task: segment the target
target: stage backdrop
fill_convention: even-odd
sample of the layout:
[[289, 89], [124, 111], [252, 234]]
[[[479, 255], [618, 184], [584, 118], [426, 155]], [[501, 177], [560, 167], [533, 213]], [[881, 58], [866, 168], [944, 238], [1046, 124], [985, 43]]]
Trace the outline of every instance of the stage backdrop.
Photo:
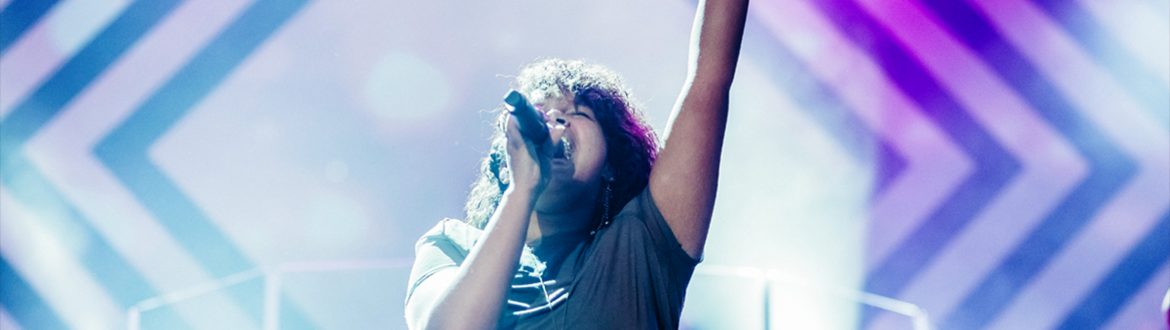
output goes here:
[[[683, 0], [519, 1], [218, 1], [0, 0], [0, 329], [403, 328], [402, 305], [415, 239], [443, 217], [462, 217], [462, 204], [487, 144], [493, 112], [519, 67], [541, 57], [583, 58], [620, 71], [660, 133], [684, 77], [688, 35], [695, 3]], [[1170, 280], [1170, 0], [759, 0], [752, 3], [733, 95], [716, 211], [706, 254], [692, 284], [683, 318], [687, 328], [910, 328], [912, 323], [948, 329], [1163, 328], [1159, 304]]]

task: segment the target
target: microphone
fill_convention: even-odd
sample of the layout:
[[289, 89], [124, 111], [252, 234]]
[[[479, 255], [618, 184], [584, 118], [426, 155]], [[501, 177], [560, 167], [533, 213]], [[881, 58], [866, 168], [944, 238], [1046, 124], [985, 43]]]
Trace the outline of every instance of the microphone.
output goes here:
[[510, 90], [504, 98], [504, 102], [511, 106], [510, 113], [515, 116], [521, 135], [537, 145], [542, 145], [549, 140], [549, 134], [545, 122], [540, 114], [529, 102], [526, 97], [516, 90]]

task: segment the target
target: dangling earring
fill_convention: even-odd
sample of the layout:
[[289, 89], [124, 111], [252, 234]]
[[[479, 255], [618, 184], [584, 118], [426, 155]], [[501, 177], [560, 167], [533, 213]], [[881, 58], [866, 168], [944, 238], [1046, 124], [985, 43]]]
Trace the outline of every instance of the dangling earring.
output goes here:
[[510, 169], [505, 166], [501, 166], [499, 170], [497, 175], [498, 183], [498, 187], [500, 191], [505, 191], [510, 184], [511, 176]]
[[510, 183], [511, 175], [510, 170], [507, 166], [503, 157], [500, 153], [492, 152], [490, 155], [491, 159], [490, 166], [493, 173], [494, 171], [497, 181], [497, 185], [500, 191], [505, 191]]
[[610, 214], [610, 207], [609, 205], [612, 194], [612, 178], [606, 178], [604, 181], [605, 188], [603, 198], [602, 218], [597, 228], [593, 230], [590, 234], [594, 235], [604, 227], [610, 223], [609, 212]]

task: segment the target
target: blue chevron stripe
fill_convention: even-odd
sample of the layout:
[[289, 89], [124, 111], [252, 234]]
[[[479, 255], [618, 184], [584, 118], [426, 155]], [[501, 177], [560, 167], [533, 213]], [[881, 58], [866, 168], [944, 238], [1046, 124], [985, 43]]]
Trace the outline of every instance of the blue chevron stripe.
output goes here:
[[48, 305], [12, 267], [5, 258], [0, 255], [0, 303], [22, 328], [33, 329], [67, 329], [66, 325], [61, 319]]
[[1085, 328], [1099, 328], [1104, 326], [1125, 304], [1134, 295], [1151, 279], [1161, 266], [1170, 261], [1170, 212], [1166, 212], [1158, 223], [1120, 262], [1066, 317], [1058, 328], [1062, 329]]
[[871, 199], [884, 195], [889, 186], [904, 170], [906, 166], [906, 161], [900, 155], [896, 149], [887, 144], [883, 141], [878, 147], [877, 178], [871, 193]]
[[[157, 294], [143, 278], [97, 232], [84, 217], [71, 206], [67, 201], [22, 154], [26, 141], [62, 110], [65, 105], [107, 68], [119, 56], [135, 43], [175, 7], [175, 1], [137, 2], [130, 6], [22, 102], [0, 123], [0, 182], [11, 188], [13, 197], [37, 209], [63, 211], [65, 216], [62, 220], [69, 222], [71, 228], [79, 228], [90, 240], [90, 244], [79, 257], [86, 268], [104, 288], [123, 308]], [[166, 318], [175, 319], [173, 313], [162, 311]]]
[[10, 147], [12, 152], [3, 154], [4, 161], [11, 157], [19, 157], [19, 150], [25, 142], [49, 120], [56, 115], [115, 60], [140, 39], [148, 31], [175, 8], [179, 1], [139, 1], [130, 6], [116, 19], [87, 44], [29, 96], [17, 105], [11, 113], [0, 123], [6, 128], [1, 133], [6, 147]]
[[1002, 312], [1027, 284], [1047, 266], [1061, 249], [1083, 228], [1118, 189], [1133, 176], [1134, 166], [1121, 154], [1116, 154], [1117, 160], [1106, 165], [1078, 185], [1067, 198], [1018, 244], [1007, 257], [966, 296], [955, 312], [945, 319], [943, 328], [953, 329], [982, 328]]
[[[1008, 84], [1020, 94], [1033, 110], [1055, 128], [1087, 162], [1089, 171], [1088, 176], [1051, 211], [1039, 226], [1059, 226], [1056, 219], [1079, 219], [1072, 222], [1085, 222], [1104, 202], [1101, 198], [1113, 194], [1132, 174], [1133, 164], [1070, 105], [1024, 56], [1009, 45], [1004, 44], [1004, 38], [979, 14], [963, 2], [929, 0], [921, 2], [945, 23], [949, 31], [974, 52]], [[1014, 275], [1004, 275], [1006, 265], [1002, 264], [986, 278], [971, 295], [982, 295], [983, 299], [967, 297], [962, 305], [946, 320], [947, 328], [978, 327], [987, 323], [1014, 298], [1018, 290], [1006, 292], [992, 290], [987, 286], [1006, 280], [1012, 283], [1011, 287], [1018, 288], [1039, 269]], [[1072, 236], [1047, 237], [1063, 242]], [[1032, 252], [1016, 249], [1015, 254]]]
[[1151, 72], [1142, 68], [1132, 54], [1115, 39], [1104, 32], [1105, 28], [1095, 21], [1089, 13], [1074, 1], [1046, 0], [1032, 0], [1065, 29], [1076, 41], [1098, 64], [1103, 66], [1114, 76], [1116, 81], [1136, 97], [1145, 107], [1152, 117], [1169, 130], [1170, 128], [1170, 86], [1157, 77]]
[[[147, 154], [148, 148], [195, 105], [206, 96], [248, 56], [305, 5], [307, 1], [278, 1], [260, 0], [253, 4], [142, 104], [119, 126], [95, 146], [94, 153], [177, 240], [197, 260], [216, 276], [224, 276], [250, 269], [255, 266], [166, 175], [152, 163]], [[258, 318], [262, 313], [260, 295], [235, 294], [237, 300], [243, 300], [251, 315]], [[285, 314], [292, 319], [283, 325], [310, 325], [299, 312]]]
[[56, 0], [13, 0], [0, 13], [0, 47], [0, 56], [4, 55], [6, 51], [15, 41], [20, 39], [28, 29], [46, 13], [59, 2]]
[[70, 228], [78, 228], [87, 239], [89, 243], [78, 257], [83, 265], [122, 307], [128, 307], [142, 300], [156, 295], [154, 289], [150, 288], [144, 278], [91, 226], [89, 221], [68, 203], [65, 197], [60, 195], [35, 167], [23, 158], [18, 158], [13, 162], [5, 165], [2, 178], [5, 185], [11, 188], [13, 198], [35, 210], [50, 210], [59, 211], [65, 216], [60, 220], [68, 222]]
[[148, 148], [199, 101], [208, 94], [245, 58], [303, 5], [304, 1], [292, 2], [287, 6], [280, 6], [271, 1], [260, 0], [252, 6], [141, 105], [123, 122], [95, 146], [94, 151], [98, 159], [115, 174], [176, 238], [191, 253], [216, 276], [224, 276], [250, 269], [253, 265], [173, 182], [152, 163], [147, 154]]
[[[968, 177], [928, 216], [926, 220], [900, 243], [887, 258], [871, 271], [866, 282], [866, 291], [887, 295], [898, 295], [943, 249], [996, 195], [1020, 170], [1020, 164], [967, 114], [963, 108], [927, 72], [913, 56], [901, 48], [887, 30], [860, 10], [855, 3], [842, 0], [813, 2], [837, 25], [851, 27], [864, 32], [847, 35], [878, 59], [884, 72], [891, 78], [900, 90], [916, 102], [927, 116], [969, 155], [980, 155], [972, 158], [976, 166], [974, 172]], [[863, 317], [863, 322], [871, 321], [873, 310], [867, 310]]]
[[[769, 76], [775, 78], [774, 82], [781, 86], [810, 118], [829, 133], [843, 150], [847, 152], [851, 158], [858, 162], [866, 163], [875, 160], [884, 160], [884, 164], [889, 166], [881, 169], [876, 180], [879, 184], [887, 184], [905, 168], [905, 161], [880, 135], [873, 132], [846, 106], [831, 88], [822, 84], [808, 68], [802, 66], [800, 59], [783, 47], [783, 43], [756, 22], [749, 20], [746, 25], [742, 52], [748, 57], [755, 58]], [[880, 185], [875, 188], [881, 191], [886, 186]], [[876, 138], [877, 148], [873, 146]], [[876, 158], [874, 153], [879, 153]]]

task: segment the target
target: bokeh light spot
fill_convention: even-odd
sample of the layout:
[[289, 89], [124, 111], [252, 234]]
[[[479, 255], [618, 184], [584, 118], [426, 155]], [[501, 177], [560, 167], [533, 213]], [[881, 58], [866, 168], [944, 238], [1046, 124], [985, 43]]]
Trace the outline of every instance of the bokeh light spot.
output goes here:
[[367, 78], [364, 90], [367, 107], [379, 117], [387, 120], [413, 122], [431, 117], [448, 107], [451, 91], [445, 75], [434, 64], [416, 55], [403, 52], [391, 52], [375, 64]]

